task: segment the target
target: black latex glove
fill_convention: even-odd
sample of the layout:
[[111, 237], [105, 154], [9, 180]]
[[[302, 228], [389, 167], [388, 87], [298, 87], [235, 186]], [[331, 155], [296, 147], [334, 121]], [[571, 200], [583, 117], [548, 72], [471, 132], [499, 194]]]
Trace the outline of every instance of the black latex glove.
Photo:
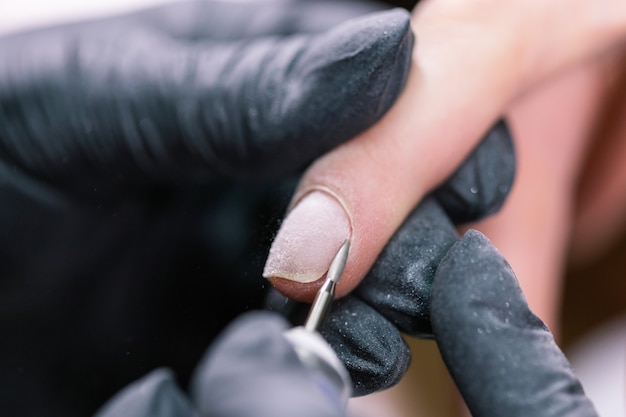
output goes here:
[[556, 344], [551, 333], [542, 321], [530, 310], [513, 272], [507, 262], [485, 237], [477, 231], [470, 231], [447, 252], [438, 268], [433, 282], [431, 304], [431, 324], [443, 359], [473, 416], [477, 417], [520, 416], [554, 417], [558, 416], [579, 417], [598, 416], [592, 404], [585, 395], [567, 360]]
[[97, 413], [96, 417], [184, 417], [199, 416], [232, 417], [337, 417], [344, 416], [344, 409], [317, 385], [314, 375], [301, 363], [292, 346], [282, 334], [289, 326], [280, 316], [265, 312], [249, 314], [235, 321], [217, 340], [195, 371], [190, 396], [185, 395], [176, 385], [171, 372], [163, 369], [155, 371], [125, 389]]
[[[593, 406], [585, 396], [567, 361], [555, 343], [548, 329], [530, 310], [513, 273], [508, 264], [486, 238], [478, 232], [470, 231], [450, 249], [441, 262], [433, 281], [431, 307], [431, 322], [444, 360], [474, 416], [490, 417], [509, 416], [554, 417], [558, 416], [587, 417], [596, 416]], [[292, 347], [283, 336], [287, 323], [268, 313], [256, 313], [240, 319], [231, 326], [212, 348], [196, 370], [190, 398], [177, 388], [171, 373], [166, 370], [158, 370], [125, 389], [100, 411], [96, 417], [180, 417], [204, 416], [237, 417], [345, 416], [344, 412], [332, 396], [320, 389], [309, 369], [301, 363]], [[356, 316], [353, 325], [360, 327], [362, 318]]]
[[353, 294], [337, 301], [323, 330], [324, 335], [347, 366], [353, 379], [355, 394], [362, 395], [393, 385], [402, 377], [410, 362], [410, 352], [400, 335], [400, 331], [415, 337], [435, 338], [444, 360], [474, 416], [592, 416], [597, 415], [546, 326], [530, 311], [511, 268], [486, 238], [478, 232], [470, 231], [459, 241], [454, 225], [479, 219], [499, 209], [512, 185], [515, 168], [512, 140], [505, 123], [500, 121], [447, 182], [422, 201], [392, 238], [368, 275]]
[[189, 181], [274, 179], [297, 174], [315, 158], [372, 125], [388, 110], [407, 80], [413, 42], [408, 13], [401, 9], [341, 25], [322, 34], [306, 35], [301, 31], [337, 24], [359, 11], [334, 2], [239, 4], [206, 1], [167, 6], [139, 14], [36, 31], [0, 38], [0, 110], [0, 153], [4, 175], [24, 177], [50, 187], [52, 192], [98, 201], [144, 190], [159, 184], [176, 185]]
[[392, 386], [403, 376], [410, 362], [410, 352], [400, 333], [404, 332], [415, 337], [432, 337], [430, 302], [433, 279], [441, 261], [458, 238], [454, 225], [482, 218], [498, 210], [504, 202], [514, 178], [515, 164], [512, 140], [506, 124], [499, 121], [457, 171], [440, 187], [422, 201], [391, 239], [366, 277], [353, 293], [335, 303], [322, 332], [346, 365], [353, 379], [355, 395], [363, 395]]
[[[348, 18], [376, 8], [370, 5], [329, 1], [239, 3], [206, 1], [174, 4], [126, 15], [17, 34], [0, 38], [0, 335], [0, 408], [6, 415], [86, 416], [118, 389], [157, 366], [171, 366], [184, 382], [215, 333], [238, 313], [261, 305], [264, 284], [260, 274], [274, 226], [266, 226], [283, 214], [296, 176], [316, 157], [376, 122], [394, 102], [407, 77], [413, 40], [407, 11], [396, 11], [346, 23]], [[240, 180], [264, 185], [242, 187]], [[268, 179], [290, 179], [285, 186]]]

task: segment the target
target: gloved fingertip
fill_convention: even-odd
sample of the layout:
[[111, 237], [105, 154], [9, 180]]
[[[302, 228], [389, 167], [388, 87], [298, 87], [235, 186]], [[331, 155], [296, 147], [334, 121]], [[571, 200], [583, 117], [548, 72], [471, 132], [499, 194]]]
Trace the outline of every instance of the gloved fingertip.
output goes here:
[[454, 223], [459, 224], [477, 221], [498, 211], [502, 206], [512, 187], [516, 169], [515, 154], [512, 135], [505, 120], [501, 119], [494, 125], [475, 149], [449, 179], [432, 193], [442, 205]]
[[157, 369], [143, 378], [128, 386], [109, 401], [95, 415], [95, 417], [190, 417], [195, 416], [191, 403], [178, 387], [171, 371], [167, 369]]
[[410, 350], [396, 327], [364, 302], [353, 296], [348, 296], [338, 300], [333, 307], [321, 332], [324, 337], [333, 348], [348, 370], [353, 383], [353, 396], [361, 396], [388, 388], [398, 383], [407, 370], [410, 362]]
[[[257, 90], [274, 92], [261, 95], [247, 105], [257, 110], [258, 116], [249, 123], [251, 139], [246, 140], [251, 147], [242, 160], [240, 147], [227, 152], [233, 159], [229, 163], [236, 165], [239, 175], [249, 175], [254, 178], [271, 178], [300, 172], [316, 158], [367, 129], [382, 118], [399, 96], [407, 81], [410, 70], [414, 37], [411, 29], [409, 12], [400, 8], [351, 19], [326, 32], [283, 42], [269, 50], [273, 58], [261, 64], [271, 76], [256, 79]], [[227, 142], [236, 144], [240, 142], [236, 135], [234, 140]]]
[[431, 288], [435, 272], [441, 260], [450, 248], [458, 240], [458, 235], [452, 223], [437, 201], [429, 195], [418, 205], [395, 233], [385, 247], [364, 280], [360, 283], [355, 292], [362, 299], [371, 306], [376, 306], [376, 310], [402, 331], [414, 337], [433, 337], [430, 322], [430, 310]]
[[383, 65], [387, 67], [391, 64], [399, 66], [397, 69], [401, 71], [400, 75], [406, 79], [406, 68], [411, 58], [411, 50], [415, 41], [410, 22], [410, 13], [403, 9], [397, 8], [391, 10], [376, 12], [363, 16], [351, 19], [340, 25], [330, 30], [312, 45], [309, 54], [320, 53], [323, 49], [328, 63], [346, 61], [361, 55], [369, 67]]
[[[310, 68], [320, 71], [317, 88], [326, 90], [322, 97], [334, 97], [341, 93], [344, 106], [359, 108], [362, 113], [357, 122], [371, 124], [382, 116], [393, 104], [405, 85], [410, 71], [413, 47], [415, 40], [410, 23], [410, 15], [405, 9], [393, 9], [352, 19], [319, 37], [310, 44], [306, 59], [310, 59]], [[326, 76], [331, 72], [338, 77], [331, 79]], [[347, 129], [348, 125], [341, 128]]]
[[447, 253], [437, 271], [433, 285], [431, 305], [431, 321], [434, 333], [443, 358], [470, 410], [474, 416], [596, 416], [595, 410], [585, 395], [567, 360], [556, 344], [549, 330], [537, 316], [530, 310], [511, 267], [484, 235], [476, 231], [470, 231]]

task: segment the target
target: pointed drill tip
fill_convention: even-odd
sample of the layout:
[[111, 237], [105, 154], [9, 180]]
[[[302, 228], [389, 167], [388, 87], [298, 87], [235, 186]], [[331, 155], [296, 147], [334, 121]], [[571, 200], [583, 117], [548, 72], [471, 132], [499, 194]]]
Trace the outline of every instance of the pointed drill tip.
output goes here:
[[337, 283], [342, 275], [346, 262], [348, 256], [350, 244], [350, 240], [348, 237], [344, 242], [338, 251], [330, 265], [327, 276], [327, 280]]

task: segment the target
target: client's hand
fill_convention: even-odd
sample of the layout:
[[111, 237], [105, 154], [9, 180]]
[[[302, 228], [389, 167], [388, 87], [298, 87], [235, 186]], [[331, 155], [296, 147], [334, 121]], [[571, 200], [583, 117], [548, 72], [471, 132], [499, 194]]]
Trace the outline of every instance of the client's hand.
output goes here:
[[[292, 208], [274, 242], [265, 273], [282, 292], [294, 298], [310, 299], [319, 283], [314, 281], [325, 273], [333, 253], [349, 235], [351, 241], [351, 253], [346, 265], [346, 277], [339, 285], [338, 293], [345, 295], [359, 284], [393, 234], [423, 197], [447, 178], [471, 151], [495, 120], [503, 115], [513, 101], [561, 70], [613, 47], [626, 37], [626, 3], [619, 0], [580, 0], [574, 3], [563, 1], [484, 1], [431, 0], [421, 2], [415, 10], [412, 24], [418, 40], [413, 57], [414, 67], [403, 95], [381, 121], [356, 138], [316, 161], [304, 177], [292, 201]], [[545, 148], [548, 155], [557, 147], [552, 143], [557, 135], [546, 134], [541, 140], [552, 144]], [[315, 246], [319, 240], [324, 240], [327, 250]]]

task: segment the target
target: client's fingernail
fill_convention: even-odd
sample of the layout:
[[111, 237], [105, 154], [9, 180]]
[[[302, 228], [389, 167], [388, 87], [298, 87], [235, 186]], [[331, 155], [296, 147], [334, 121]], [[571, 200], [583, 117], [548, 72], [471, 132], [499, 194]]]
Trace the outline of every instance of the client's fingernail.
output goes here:
[[346, 238], [350, 237], [350, 221], [344, 209], [335, 198], [323, 192], [315, 191], [304, 197], [288, 215], [285, 219], [271, 247], [265, 266], [263, 274], [265, 278], [276, 277], [304, 283], [312, 282], [322, 277], [327, 272], [333, 258]]

